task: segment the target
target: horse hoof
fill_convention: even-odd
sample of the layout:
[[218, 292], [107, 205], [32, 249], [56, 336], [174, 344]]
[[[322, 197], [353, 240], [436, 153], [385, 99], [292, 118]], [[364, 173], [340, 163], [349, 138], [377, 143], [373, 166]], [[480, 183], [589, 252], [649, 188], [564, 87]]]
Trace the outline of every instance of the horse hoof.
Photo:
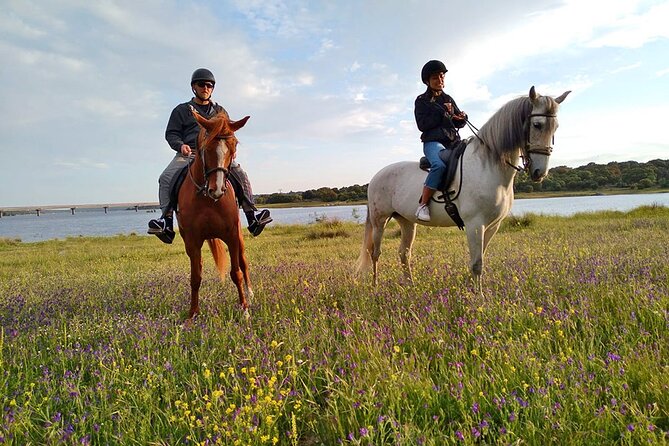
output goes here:
[[248, 309], [249, 308], [245, 308], [243, 312], [243, 316], [246, 321], [249, 321], [250, 319], [250, 313]]

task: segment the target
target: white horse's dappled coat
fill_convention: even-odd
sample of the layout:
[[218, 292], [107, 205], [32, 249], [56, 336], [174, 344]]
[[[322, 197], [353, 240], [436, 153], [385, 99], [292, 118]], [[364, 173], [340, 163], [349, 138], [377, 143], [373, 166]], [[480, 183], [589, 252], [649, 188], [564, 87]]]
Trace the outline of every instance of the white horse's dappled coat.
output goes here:
[[[471, 138], [463, 155], [451, 188], [460, 192], [454, 201], [465, 224], [470, 256], [470, 268], [477, 289], [481, 291], [481, 278], [484, 256], [487, 246], [511, 208], [514, 196], [513, 189], [514, 177], [518, 170], [516, 166], [522, 161], [525, 169], [534, 181], [541, 181], [547, 173], [553, 135], [558, 126], [557, 119], [558, 105], [568, 96], [569, 90], [556, 98], [538, 95], [532, 86], [529, 95], [510, 101], [499, 110], [481, 127], [478, 138]], [[415, 214], [427, 173], [419, 168], [418, 162], [399, 162], [385, 167], [374, 176], [368, 186], [368, 209], [363, 244], [358, 262], [358, 271], [373, 269], [374, 285], [378, 278], [378, 262], [384, 228], [391, 217], [398, 221], [402, 232], [399, 252], [406, 278], [412, 279], [410, 263], [411, 251], [417, 223], [430, 226], [456, 226], [441, 204], [432, 200], [430, 206], [431, 222], [417, 221]], [[435, 198], [442, 193], [436, 192]]]

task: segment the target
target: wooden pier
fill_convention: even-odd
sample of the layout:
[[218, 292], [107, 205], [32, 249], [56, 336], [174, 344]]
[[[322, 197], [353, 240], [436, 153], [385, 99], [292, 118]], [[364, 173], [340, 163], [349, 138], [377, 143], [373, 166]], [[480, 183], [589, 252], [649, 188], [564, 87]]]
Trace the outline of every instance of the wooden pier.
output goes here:
[[99, 209], [106, 214], [111, 210], [133, 210], [138, 213], [141, 210], [153, 210], [159, 208], [158, 202], [140, 202], [138, 203], [124, 203], [100, 204], [57, 205], [33, 206], [11, 207], [0, 207], [0, 219], [4, 216], [32, 214], [39, 217], [46, 211], [56, 211], [69, 210], [71, 215], [75, 215], [78, 209]]

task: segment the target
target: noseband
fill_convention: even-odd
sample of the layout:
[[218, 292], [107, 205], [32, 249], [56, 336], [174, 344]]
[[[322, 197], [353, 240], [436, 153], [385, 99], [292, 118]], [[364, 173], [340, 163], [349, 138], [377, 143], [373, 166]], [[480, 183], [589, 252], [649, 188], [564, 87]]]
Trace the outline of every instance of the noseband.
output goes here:
[[[203, 167], [203, 175], [204, 185], [199, 185], [193, 177], [191, 170], [191, 166], [192, 162], [189, 162], [188, 173], [191, 180], [195, 186], [197, 194], [201, 193], [215, 201], [217, 200], [210, 196], [208, 190], [208, 176], [212, 173], [219, 172], [223, 172], [223, 178], [224, 182], [223, 189], [223, 194], [226, 194], [229, 173], [229, 169], [225, 167], [215, 167], [208, 170], [206, 166], [205, 153], [205, 148], [198, 149], [198, 153], [201, 159]], [[218, 136], [215, 138], [221, 140], [232, 138], [233, 134]]]

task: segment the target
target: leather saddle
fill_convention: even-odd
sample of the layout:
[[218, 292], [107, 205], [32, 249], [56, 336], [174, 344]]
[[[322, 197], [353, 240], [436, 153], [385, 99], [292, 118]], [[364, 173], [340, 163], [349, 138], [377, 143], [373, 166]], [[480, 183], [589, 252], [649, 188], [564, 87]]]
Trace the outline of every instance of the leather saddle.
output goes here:
[[[464, 222], [460, 216], [456, 206], [452, 200], [451, 195], [455, 194], [454, 200], [457, 195], [454, 190], [448, 190], [454, 179], [459, 160], [462, 156], [468, 143], [468, 140], [461, 140], [455, 147], [448, 149], [442, 149], [439, 154], [440, 157], [446, 166], [446, 172], [440, 184], [439, 190], [444, 193], [438, 198], [444, 201], [433, 200], [439, 203], [443, 203], [447, 213], [460, 229], [464, 230]], [[419, 166], [422, 170], [429, 171], [430, 167], [430, 163], [425, 156], [420, 158]]]
[[[446, 172], [442, 179], [439, 190], [448, 193], [448, 189], [454, 179], [458, 164], [458, 161], [464, 152], [467, 146], [468, 140], [460, 140], [456, 146], [450, 149], [442, 149], [439, 154], [446, 167]], [[420, 168], [425, 171], [429, 171], [430, 167], [430, 163], [427, 158], [424, 156], [420, 158], [419, 165]]]

